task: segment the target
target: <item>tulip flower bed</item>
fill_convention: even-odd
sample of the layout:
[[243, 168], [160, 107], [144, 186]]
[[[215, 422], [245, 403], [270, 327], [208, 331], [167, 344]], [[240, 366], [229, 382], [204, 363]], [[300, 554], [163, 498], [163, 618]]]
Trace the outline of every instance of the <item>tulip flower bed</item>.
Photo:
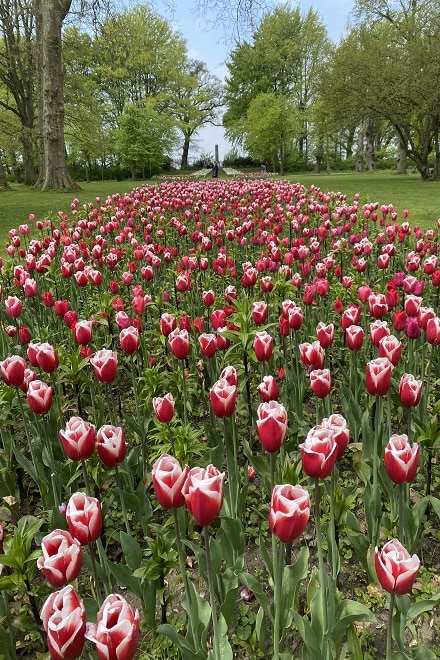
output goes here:
[[12, 231], [0, 273], [1, 518], [0, 641], [6, 657], [96, 658], [309, 658], [436, 658], [439, 652], [440, 501], [438, 497], [440, 295], [439, 227], [423, 232], [391, 206], [346, 199], [342, 194], [259, 177], [230, 181], [168, 181], [89, 203], [48, 219], [30, 218], [29, 224]]

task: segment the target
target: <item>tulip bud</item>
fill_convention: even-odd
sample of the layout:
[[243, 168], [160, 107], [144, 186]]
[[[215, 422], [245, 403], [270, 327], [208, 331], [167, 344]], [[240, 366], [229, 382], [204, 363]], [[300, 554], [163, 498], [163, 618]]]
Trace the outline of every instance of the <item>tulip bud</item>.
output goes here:
[[329, 395], [331, 389], [332, 383], [330, 371], [329, 369], [318, 369], [312, 370], [309, 374], [310, 382], [312, 390], [317, 397], [323, 399]]
[[119, 337], [121, 348], [126, 354], [130, 355], [134, 353], [138, 350], [140, 342], [139, 335], [139, 330], [132, 326], [126, 328], [121, 330]]
[[267, 375], [269, 376], [264, 376], [263, 381], [258, 385], [257, 390], [263, 403], [271, 400], [278, 400], [280, 394], [278, 384], [276, 380], [273, 375]]
[[226, 379], [227, 378], [220, 378], [212, 387], [210, 391], [210, 400], [213, 411], [216, 417], [225, 418], [232, 416], [235, 410], [237, 391], [236, 385], [230, 385]]
[[420, 446], [417, 444], [409, 445], [408, 436], [404, 434], [400, 435], [394, 434], [391, 437], [385, 450], [384, 459], [385, 468], [390, 479], [396, 484], [409, 483], [415, 479], [417, 470], [420, 451]]
[[152, 470], [152, 481], [155, 494], [161, 505], [166, 509], [179, 508], [186, 502], [182, 492], [183, 486], [190, 470], [187, 465], [183, 471], [177, 459], [167, 454], [163, 454], [154, 464]]
[[389, 359], [385, 357], [381, 358], [378, 358], [367, 363], [366, 368], [366, 387], [369, 394], [376, 396], [384, 396], [389, 390], [391, 382], [391, 377], [393, 366]]
[[287, 412], [283, 405], [276, 401], [262, 402], [257, 409], [257, 429], [260, 440], [264, 448], [270, 453], [279, 450], [284, 440], [287, 430]]
[[106, 467], [112, 468], [123, 461], [126, 455], [126, 445], [124, 432], [122, 427], [116, 427], [112, 425], [104, 425], [96, 432], [96, 450], [101, 460]]
[[399, 393], [401, 401], [404, 406], [411, 407], [417, 406], [420, 401], [422, 393], [422, 387], [423, 385], [421, 380], [418, 380], [411, 374], [406, 373], [402, 375], [399, 385]]
[[163, 397], [153, 397], [152, 403], [155, 414], [159, 422], [164, 423], [169, 423], [173, 417], [174, 413], [174, 399], [172, 393], [168, 393]]
[[332, 430], [323, 426], [318, 426], [312, 428], [307, 435], [305, 441], [300, 446], [303, 470], [309, 476], [313, 478], [326, 478], [331, 474], [338, 455], [338, 446], [334, 439], [334, 434]]
[[90, 360], [96, 376], [101, 383], [111, 383], [116, 379], [117, 371], [117, 358], [116, 353], [108, 349], [101, 349], [96, 352]]
[[304, 530], [309, 520], [311, 506], [310, 499], [307, 491], [299, 486], [293, 486], [289, 484], [283, 485], [276, 485], [273, 490], [269, 515], [269, 526], [272, 533], [276, 536], [284, 543], [290, 543], [298, 537]]
[[30, 409], [36, 414], [46, 414], [50, 409], [52, 404], [53, 394], [52, 387], [40, 380], [35, 379], [28, 383], [27, 392], [27, 399]]
[[78, 540], [74, 539], [68, 531], [59, 529], [55, 529], [43, 538], [41, 544], [43, 555], [37, 559], [37, 566], [42, 572], [49, 583], [54, 587], [61, 587], [71, 582], [77, 578], [80, 572], [82, 565], [82, 547]]
[[186, 505], [190, 513], [198, 524], [203, 527], [207, 526], [212, 523], [219, 513], [223, 503], [223, 481], [225, 474], [220, 472], [215, 466], [209, 465], [206, 469], [198, 467], [192, 468], [189, 472], [184, 484], [182, 491]]
[[381, 585], [387, 592], [402, 595], [411, 591], [413, 585], [420, 567], [420, 560], [415, 554], [411, 557], [409, 553], [398, 540], [394, 539], [385, 544], [385, 545], [380, 553], [376, 546], [374, 555], [375, 565], [377, 576]]
[[78, 461], [88, 459], [92, 454], [95, 448], [96, 432], [95, 426], [78, 416], [74, 416], [66, 423], [66, 428], [59, 431], [59, 436], [64, 449], [67, 455], [71, 460]]
[[81, 492], [77, 492], [72, 495], [69, 500], [66, 509], [66, 518], [70, 532], [83, 546], [89, 543], [97, 540], [101, 533], [102, 527], [102, 515], [100, 502], [94, 497], [88, 496]]
[[138, 609], [134, 613], [131, 607], [123, 597], [117, 594], [111, 594], [106, 598], [98, 612], [97, 619], [97, 624], [87, 624], [86, 633], [86, 638], [95, 644], [99, 660], [132, 660], [136, 654], [139, 636], [140, 620]]
[[14, 355], [0, 362], [0, 372], [3, 380], [6, 385], [18, 387], [22, 385], [24, 378], [25, 370], [28, 366], [26, 360], [20, 356]]
[[184, 360], [189, 354], [190, 350], [189, 335], [187, 329], [183, 329], [175, 328], [168, 336], [168, 340], [170, 348], [174, 356], [175, 357], [180, 360]]
[[259, 362], [267, 361], [271, 358], [273, 350], [273, 338], [265, 331], [257, 332], [254, 339], [253, 345], [255, 352], [256, 357]]
[[82, 601], [72, 586], [68, 585], [61, 590], [50, 594], [45, 602], [41, 611], [41, 617], [44, 629], [46, 633], [50, 655], [53, 660], [70, 660], [80, 657], [84, 645], [86, 626], [86, 612]]

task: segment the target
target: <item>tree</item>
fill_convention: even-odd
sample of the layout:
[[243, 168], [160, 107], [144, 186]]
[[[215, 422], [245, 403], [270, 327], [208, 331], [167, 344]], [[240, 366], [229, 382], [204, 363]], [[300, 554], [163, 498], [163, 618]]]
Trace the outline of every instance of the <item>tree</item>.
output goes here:
[[136, 173], [142, 171], [143, 177], [147, 169], [150, 177], [153, 172], [160, 170], [166, 161], [170, 157], [177, 140], [172, 118], [167, 113], [159, 112], [155, 100], [150, 97], [141, 102], [127, 105], [121, 118], [117, 141], [117, 145], [122, 165], [131, 169], [132, 177], [136, 178]]
[[[41, 189], [56, 188], [64, 188], [73, 189], [77, 187], [68, 172], [64, 141], [63, 56], [61, 34], [63, 23], [71, 8], [71, 0], [35, 0], [31, 5], [19, 4], [24, 8], [26, 17], [35, 19], [36, 32], [35, 43], [35, 64], [37, 75], [38, 109], [40, 140], [40, 166], [38, 184]], [[222, 2], [216, 2], [214, 7], [229, 19], [236, 12], [232, 26], [239, 26], [242, 18], [252, 17], [256, 6], [263, 8], [266, 2], [255, 0], [226, 0]], [[5, 15], [11, 14], [11, 2], [5, 0], [3, 5], [4, 13], [0, 13], [0, 20], [4, 20]], [[208, 7], [211, 0], [194, 3], [200, 9]], [[125, 53], [125, 61], [130, 60], [127, 56], [134, 44], [130, 42]], [[124, 33], [118, 33], [121, 40]], [[170, 46], [175, 47], [174, 41]], [[95, 2], [95, 8], [99, 3]]]
[[304, 17], [298, 8], [292, 10], [289, 5], [280, 5], [271, 13], [266, 15], [253, 36], [252, 43], [244, 42], [235, 48], [227, 64], [229, 73], [226, 79], [226, 110], [223, 121], [228, 137], [237, 144], [243, 145], [246, 140], [242, 133], [244, 126], [250, 126], [245, 120], [250, 103], [262, 93], [268, 93], [291, 100], [296, 110], [295, 123], [300, 116], [302, 130], [297, 133], [297, 150], [300, 157], [308, 161], [308, 139], [310, 118], [313, 106], [317, 99], [318, 89], [319, 71], [328, 54], [330, 46], [325, 29], [316, 13], [310, 9]]
[[2, 39], [0, 45], [0, 81], [9, 92], [9, 95], [3, 95], [0, 99], [0, 106], [17, 117], [20, 123], [19, 134], [22, 146], [25, 184], [30, 185], [35, 182], [35, 158], [34, 149], [35, 137], [34, 133], [35, 125], [35, 91], [34, 87], [35, 73], [35, 64], [33, 59], [34, 37], [34, 18], [27, 5], [15, 0], [0, 0], [0, 31]]
[[217, 77], [210, 74], [204, 62], [188, 59], [181, 70], [181, 76], [176, 82], [169, 108], [178, 128], [183, 136], [183, 143], [180, 167], [185, 170], [188, 166], [188, 157], [191, 140], [200, 128], [206, 124], [218, 125], [219, 119], [219, 111], [223, 104], [223, 85]]
[[101, 168], [107, 153], [114, 153], [114, 142], [111, 138], [111, 110], [109, 105], [105, 103], [103, 91], [99, 87], [95, 74], [96, 60], [96, 50], [92, 36], [88, 33], [81, 32], [78, 27], [69, 27], [63, 31], [63, 56], [65, 71], [65, 83], [64, 87], [65, 105], [65, 134], [69, 163], [79, 161], [84, 168], [86, 181], [97, 159], [101, 162]]
[[262, 93], [252, 100], [247, 111], [247, 122], [245, 126], [245, 145], [251, 157], [262, 162], [271, 161], [275, 171], [279, 168], [280, 173], [283, 173], [295, 139], [301, 131], [301, 124], [298, 110], [291, 99], [271, 93]]
[[64, 78], [61, 30], [63, 22], [70, 9], [71, 0], [35, 0], [34, 5], [36, 20], [36, 57], [38, 85], [38, 104], [41, 150], [38, 185], [43, 191], [52, 188], [73, 190], [79, 188], [68, 172], [64, 136]]
[[149, 97], [161, 97], [162, 107], [166, 107], [170, 100], [171, 92], [180, 76], [180, 70], [186, 60], [186, 42], [179, 33], [173, 31], [168, 22], [157, 14], [147, 5], [138, 5], [133, 8], [107, 18], [100, 27], [96, 40], [97, 56], [96, 74], [98, 83], [114, 111], [114, 118], [116, 126], [124, 112], [125, 104], [135, 104]]
[[[382, 0], [375, 2], [368, 0], [357, 0], [354, 15], [358, 25], [349, 36], [350, 46], [345, 47], [344, 67], [353, 82], [357, 76], [358, 91], [353, 91], [354, 85], [345, 90], [345, 95], [358, 97], [362, 88], [364, 108], [389, 122], [394, 128], [398, 139], [401, 162], [407, 157], [412, 160], [423, 178], [440, 178], [440, 149], [439, 145], [440, 115], [439, 109], [440, 93], [437, 81], [440, 75], [440, 2], [423, 0]], [[429, 157], [434, 150], [435, 159], [434, 168], [430, 167]], [[334, 76], [335, 81], [341, 74], [340, 69]]]

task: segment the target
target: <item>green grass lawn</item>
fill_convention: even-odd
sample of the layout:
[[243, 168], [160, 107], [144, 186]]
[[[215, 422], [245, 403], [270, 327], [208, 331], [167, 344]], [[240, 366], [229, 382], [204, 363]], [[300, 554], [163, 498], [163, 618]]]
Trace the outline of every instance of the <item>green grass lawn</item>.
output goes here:
[[[409, 220], [412, 225], [418, 225], [425, 229], [436, 226], [437, 220], [440, 216], [440, 182], [423, 182], [418, 174], [414, 173], [402, 176], [383, 171], [375, 173], [356, 173], [350, 172], [329, 174], [310, 174], [288, 175], [288, 179], [293, 182], [299, 182], [308, 187], [313, 184], [325, 191], [338, 191], [346, 195], [349, 201], [358, 192], [362, 203], [377, 201], [381, 204], [393, 204], [400, 213], [404, 208], [410, 211]], [[104, 201], [107, 196], [116, 193], [123, 194], [147, 182], [127, 180], [122, 182], [109, 181], [82, 183], [79, 191], [42, 192], [19, 185], [12, 185], [11, 190], [0, 192], [0, 247], [1, 253], [9, 230], [27, 222], [30, 212], [38, 219], [54, 216], [60, 211], [69, 212], [71, 200], [78, 198], [81, 204], [93, 201], [99, 196]]]

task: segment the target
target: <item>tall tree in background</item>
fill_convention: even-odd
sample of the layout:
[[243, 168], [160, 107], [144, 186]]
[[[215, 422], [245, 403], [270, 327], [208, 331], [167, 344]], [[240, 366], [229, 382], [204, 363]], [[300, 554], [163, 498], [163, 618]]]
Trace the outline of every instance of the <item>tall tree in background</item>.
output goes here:
[[[34, 55], [37, 75], [38, 113], [40, 140], [39, 178], [37, 184], [41, 189], [58, 188], [75, 189], [77, 186], [68, 173], [64, 140], [64, 100], [63, 96], [64, 78], [62, 41], [61, 36], [63, 24], [71, 8], [72, 0], [35, 0], [30, 5], [22, 5], [29, 20], [35, 20], [35, 46]], [[193, 6], [196, 11], [211, 15], [216, 24], [224, 27], [225, 35], [229, 35], [232, 42], [243, 26], [252, 27], [256, 26], [256, 19], [273, 3], [262, 0], [228, 0], [212, 2], [211, 0], [196, 0]], [[125, 53], [126, 60], [131, 59], [131, 50], [135, 44], [131, 43]], [[6, 14], [11, 14], [11, 3], [5, 1]], [[172, 43], [171, 52], [175, 49], [177, 43]], [[30, 180], [32, 174], [26, 174], [26, 178]], [[4, 19], [0, 12], [0, 20]], [[0, 25], [2, 31], [5, 25]], [[29, 164], [34, 159], [28, 159]]]
[[35, 65], [33, 56], [34, 44], [34, 18], [28, 5], [22, 3], [18, 0], [0, 0], [0, 81], [10, 94], [0, 96], [0, 105], [19, 119], [20, 124], [19, 135], [22, 146], [24, 177], [24, 183], [31, 186], [35, 181], [35, 120], [36, 116], [35, 109], [36, 98], [35, 93]]
[[64, 77], [61, 30], [63, 22], [71, 7], [71, 0], [34, 0], [34, 7], [36, 22], [36, 56], [38, 87], [38, 105], [41, 151], [39, 174], [37, 185], [43, 190], [54, 188], [75, 190], [78, 186], [69, 174], [67, 164], [64, 135]]
[[196, 60], [187, 60], [181, 69], [181, 74], [173, 91], [170, 104], [170, 112], [175, 119], [177, 128], [181, 131], [183, 138], [182, 153], [180, 166], [182, 170], [188, 168], [188, 158], [191, 141], [201, 127], [207, 124], [220, 125], [219, 111], [223, 104], [223, 86], [220, 80], [208, 71], [206, 64]]
[[283, 174], [295, 140], [301, 133], [301, 125], [300, 114], [292, 100], [284, 96], [268, 92], [260, 94], [252, 100], [247, 111], [247, 119], [243, 126], [245, 131], [245, 145], [249, 154], [253, 159], [264, 163], [268, 161], [272, 163], [272, 169]]
[[[438, 83], [440, 75], [440, 0], [382, 0], [378, 2], [370, 0], [356, 0], [354, 15], [357, 25], [350, 44], [356, 49], [348, 54], [345, 68], [351, 70], [352, 81], [357, 75], [359, 90], [364, 90], [364, 106], [377, 116], [392, 124], [397, 135], [400, 153], [412, 160], [423, 179], [440, 178], [440, 89]], [[434, 152], [434, 167], [430, 168], [430, 155]], [[346, 97], [353, 92], [346, 90]]]
[[313, 105], [317, 101], [319, 72], [330, 51], [330, 45], [325, 28], [322, 24], [316, 12], [310, 10], [303, 16], [298, 8], [293, 9], [287, 4], [283, 4], [265, 16], [252, 38], [252, 42], [245, 42], [236, 46], [227, 64], [229, 72], [226, 82], [226, 110], [223, 120], [229, 138], [234, 142], [243, 145], [246, 141], [246, 136], [243, 131], [248, 110], [253, 100], [263, 93], [290, 100], [295, 108], [295, 124], [299, 119], [303, 129], [297, 133], [296, 145], [299, 157], [307, 162], [308, 152], [309, 123]]
[[177, 142], [177, 137], [173, 121], [169, 113], [165, 113], [158, 110], [157, 101], [151, 97], [137, 103], [128, 104], [125, 108], [123, 115], [120, 120], [120, 129], [118, 133], [117, 144], [121, 165], [130, 169], [133, 179], [141, 172], [143, 177], [147, 175], [151, 178], [152, 174], [158, 172], [167, 161], [167, 156], [171, 154]]

